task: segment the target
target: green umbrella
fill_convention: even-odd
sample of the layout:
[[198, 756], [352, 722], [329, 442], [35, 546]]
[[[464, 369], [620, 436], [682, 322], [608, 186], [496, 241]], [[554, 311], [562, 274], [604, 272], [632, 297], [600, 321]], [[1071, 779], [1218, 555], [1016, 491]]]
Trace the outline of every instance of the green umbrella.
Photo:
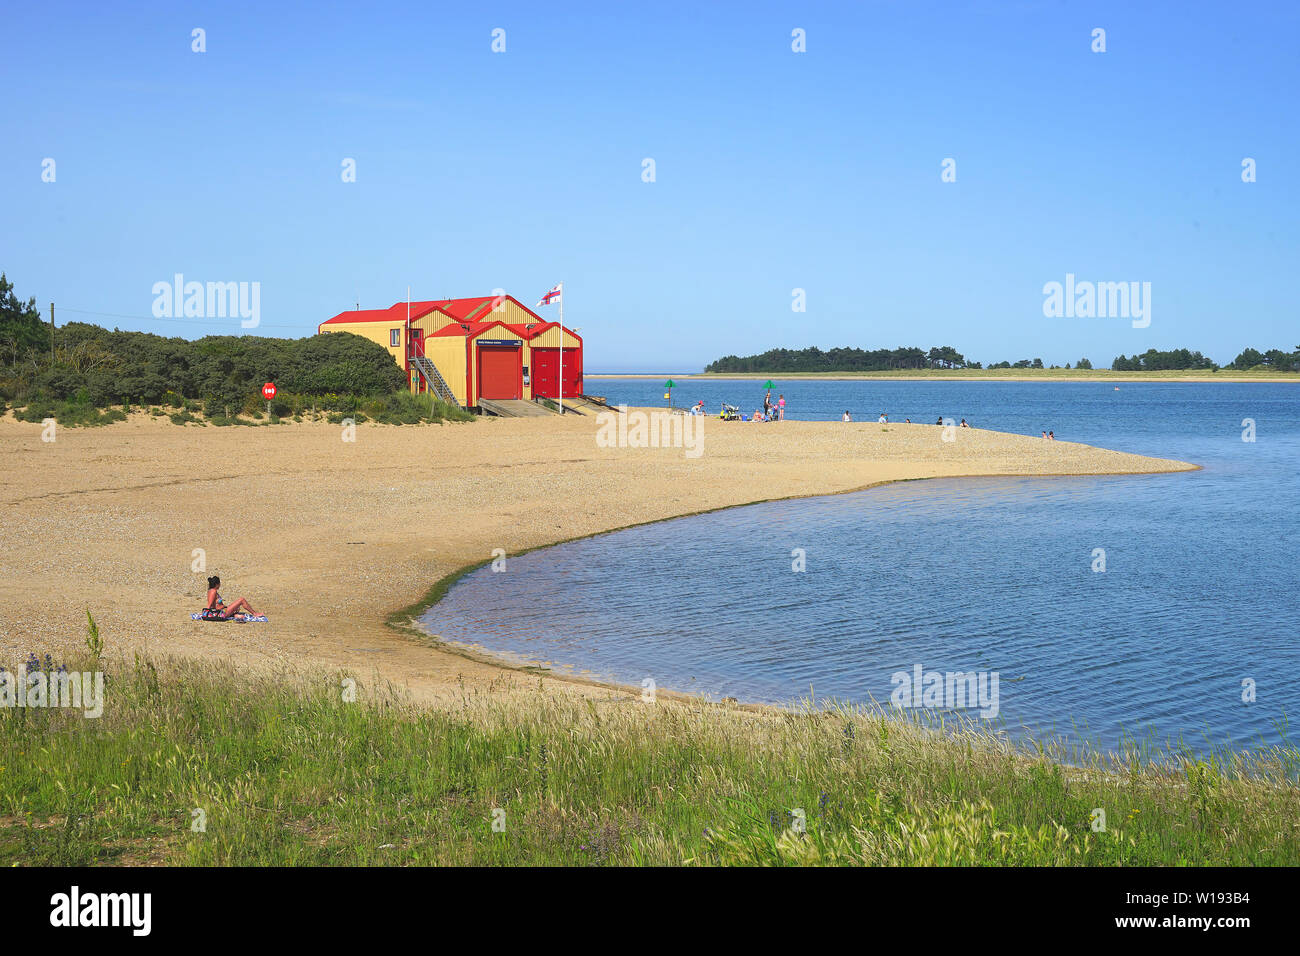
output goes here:
[[665, 383], [664, 388], [673, 388], [675, 383], [669, 378]]
[[769, 379], [764, 386], [767, 389], [771, 389], [775, 387], [773, 382]]

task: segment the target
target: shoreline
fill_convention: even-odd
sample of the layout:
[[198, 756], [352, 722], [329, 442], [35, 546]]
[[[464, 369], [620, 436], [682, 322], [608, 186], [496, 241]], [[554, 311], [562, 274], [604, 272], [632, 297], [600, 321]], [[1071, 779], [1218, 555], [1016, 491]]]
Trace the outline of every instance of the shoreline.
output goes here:
[[1053, 374], [1028, 375], [1018, 371], [1014, 374], [988, 374], [975, 372], [935, 372], [930, 374], [879, 372], [850, 373], [846, 372], [694, 373], [586, 373], [584, 378], [595, 380], [651, 380], [667, 378], [698, 381], [748, 381], [772, 379], [791, 381], [887, 381], [910, 382], [1021, 382], [1054, 384], [1068, 382], [1105, 384], [1123, 382], [1158, 384], [1162, 383], [1251, 384], [1300, 384], [1300, 373], [1291, 377], [1259, 376], [1247, 373], [1203, 374], [1188, 374], [1152, 372], [1104, 372], [1090, 371], [1084, 375], [1070, 374], [1068, 370], [1053, 370]]
[[[599, 448], [594, 417], [481, 420], [474, 423], [406, 426], [361, 425], [354, 445], [341, 444], [337, 425], [306, 423], [249, 429], [179, 426], [140, 415], [105, 428], [61, 429], [56, 443], [42, 445], [39, 425], [0, 419], [0, 469], [8, 517], [0, 535], [0, 657], [81, 646], [90, 608], [112, 649], [226, 660], [251, 669], [292, 663], [365, 673], [406, 688], [421, 702], [447, 702], [474, 688], [496, 687], [503, 677], [535, 681], [539, 673], [459, 653], [410, 623], [458, 580], [501, 549], [509, 556], [625, 528], [763, 502], [855, 492], [895, 482], [930, 478], [1092, 476], [1193, 471], [1197, 465], [978, 429], [965, 430], [957, 443], [942, 443], [939, 426], [788, 421], [778, 429], [727, 429], [707, 424], [703, 457], [687, 460], [680, 449]], [[220, 573], [228, 601], [246, 595], [272, 622], [223, 628], [188, 620], [201, 598], [204, 574]], [[541, 680], [583, 694], [623, 689], [548, 670]], [[191, 566], [201, 550], [207, 563], [202, 573]]]
[[[424, 643], [442, 652], [521, 674], [539, 675], [567, 683], [619, 692], [629, 696], [638, 696], [642, 690], [634, 685], [558, 670], [545, 662], [521, 662], [482, 646], [446, 641], [422, 628], [417, 619], [445, 598], [452, 588], [468, 575], [492, 563], [492, 557], [462, 566], [435, 582], [419, 600], [388, 615], [384, 623], [399, 634]], [[1110, 472], [1087, 475], [1069, 473], [1051, 474], [1034, 473], [989, 475], [977, 474], [888, 479], [862, 487], [822, 494], [817, 493], [757, 500], [664, 517], [538, 545], [507, 555], [514, 557], [571, 543], [614, 534], [636, 528], [768, 503], [856, 494], [900, 483], [940, 480], [977, 480], [995, 478], [1107, 478], [1157, 474], [1175, 474], [1204, 470], [1202, 465], [1184, 462], [1191, 467], [1164, 472]], [[655, 693], [673, 700], [715, 705], [720, 703], [694, 692], [658, 687]], [[790, 709], [782, 705], [731, 698], [727, 702], [729, 706], [753, 712]]]

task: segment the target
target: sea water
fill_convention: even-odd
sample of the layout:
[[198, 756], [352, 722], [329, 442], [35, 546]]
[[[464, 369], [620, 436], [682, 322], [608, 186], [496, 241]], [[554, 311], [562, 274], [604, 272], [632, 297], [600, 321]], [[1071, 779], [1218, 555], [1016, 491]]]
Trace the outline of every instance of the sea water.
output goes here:
[[[791, 418], [836, 419], [848, 408], [856, 420], [965, 418], [977, 427], [1034, 435], [1052, 429], [1058, 439], [1197, 463], [1202, 471], [1152, 476], [952, 479], [896, 484], [853, 494], [761, 504], [642, 526], [510, 558], [506, 574], [484, 568], [465, 577], [423, 618], [425, 628], [447, 640], [616, 682], [776, 704], [807, 698], [890, 705], [904, 673], [998, 674], [997, 717], [965, 716], [1040, 738], [1055, 735], [1108, 750], [1131, 737], [1202, 751], [1213, 745], [1242, 748], [1287, 741], [1286, 719], [1300, 712], [1300, 554], [1300, 386], [1277, 384], [1075, 383], [808, 381], [778, 384]], [[762, 382], [709, 380], [678, 387], [678, 403], [762, 405]], [[588, 379], [588, 390], [631, 406], [663, 403], [660, 381]], [[781, 428], [780, 424], [713, 422], [715, 428]]]

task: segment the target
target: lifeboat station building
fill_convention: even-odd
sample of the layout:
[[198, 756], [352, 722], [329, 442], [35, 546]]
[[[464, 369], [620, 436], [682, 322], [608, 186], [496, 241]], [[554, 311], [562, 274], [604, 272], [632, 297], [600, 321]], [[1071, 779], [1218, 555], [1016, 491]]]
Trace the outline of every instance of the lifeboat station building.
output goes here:
[[320, 334], [343, 332], [353, 333], [384, 346], [406, 372], [409, 386], [413, 393], [429, 392], [465, 408], [477, 408], [482, 400], [526, 400], [552, 398], [578, 396], [583, 394], [583, 341], [573, 330], [542, 319], [511, 296], [484, 297], [397, 303], [387, 309], [345, 311], [325, 321], [317, 328]]

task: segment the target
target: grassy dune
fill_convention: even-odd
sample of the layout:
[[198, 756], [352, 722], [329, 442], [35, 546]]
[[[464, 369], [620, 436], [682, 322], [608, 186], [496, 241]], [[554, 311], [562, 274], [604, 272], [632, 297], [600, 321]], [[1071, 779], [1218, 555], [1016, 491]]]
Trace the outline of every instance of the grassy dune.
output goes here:
[[[358, 679], [356, 703], [343, 701], [343, 674], [252, 676], [207, 663], [110, 661], [104, 717], [88, 721], [78, 711], [0, 710], [0, 863], [11, 865], [141, 864], [256, 865], [373, 864], [1081, 864], [1290, 864], [1300, 863], [1300, 790], [1294, 785], [1300, 754], [1280, 747], [1222, 764], [1130, 754], [1106, 770], [1095, 760], [1070, 768], [1049, 751], [1025, 754], [972, 729], [946, 736], [900, 721], [850, 711], [754, 712], [704, 704], [646, 703], [620, 694], [584, 701], [501, 684], [442, 710], [417, 710], [392, 690]], [[1107, 831], [1092, 832], [1092, 809], [1106, 809]], [[794, 832], [795, 809], [803, 810], [807, 833]], [[496, 808], [504, 810], [504, 833], [491, 828]], [[200, 809], [207, 829], [193, 831]]]

